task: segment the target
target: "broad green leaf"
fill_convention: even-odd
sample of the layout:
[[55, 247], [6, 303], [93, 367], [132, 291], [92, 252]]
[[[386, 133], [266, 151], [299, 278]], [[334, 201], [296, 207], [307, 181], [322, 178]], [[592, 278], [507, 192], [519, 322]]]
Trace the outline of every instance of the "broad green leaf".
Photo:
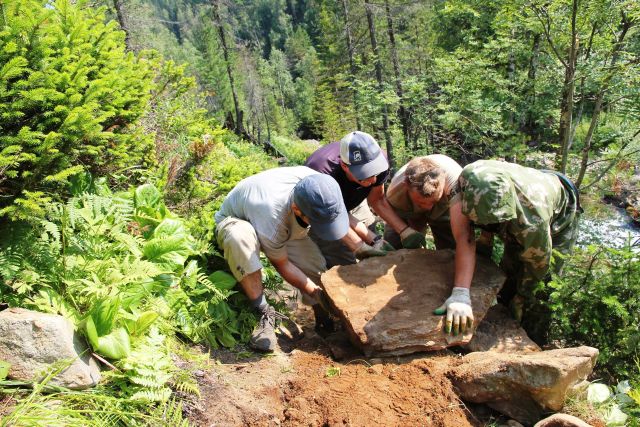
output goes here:
[[237, 282], [235, 278], [230, 274], [226, 272], [220, 270], [214, 272], [208, 277], [211, 282], [219, 289], [224, 290], [231, 290], [235, 286]]
[[216, 332], [216, 337], [220, 343], [224, 346], [228, 348], [232, 348], [236, 345], [236, 341], [234, 337], [228, 331], [224, 330]]
[[8, 375], [10, 367], [11, 366], [10, 363], [6, 362], [7, 361], [0, 360], [0, 381], [4, 380]]
[[128, 330], [132, 335], [139, 336], [143, 334], [155, 321], [159, 317], [158, 313], [152, 311], [148, 311], [139, 315], [139, 316], [135, 321], [133, 325], [133, 330]]
[[91, 316], [88, 316], [85, 321], [85, 328], [87, 336], [94, 350], [96, 350], [99, 344], [98, 338], [99, 338], [97, 333], [95, 324]]
[[152, 208], [157, 210], [164, 206], [162, 195], [158, 189], [151, 184], [145, 184], [136, 188], [135, 192], [134, 201], [136, 209], [143, 207], [147, 207]]
[[620, 427], [625, 426], [626, 422], [629, 416], [623, 412], [617, 404], [615, 404], [608, 410], [605, 416], [606, 427]]
[[126, 357], [130, 354], [130, 336], [124, 328], [118, 328], [110, 334], [98, 337], [98, 345], [96, 349], [97, 352], [106, 357], [117, 360]]
[[597, 383], [593, 383], [588, 386], [587, 393], [587, 400], [592, 403], [601, 403], [605, 401], [610, 398], [611, 394], [609, 388], [605, 384]]
[[631, 390], [631, 386], [630, 385], [629, 380], [625, 380], [621, 381], [617, 384], [616, 389], [617, 393], [627, 393]]
[[176, 236], [155, 238], [145, 243], [143, 247], [143, 255], [149, 260], [155, 262], [173, 270], [183, 266], [186, 260], [193, 252], [191, 244], [185, 235], [178, 235]]
[[91, 310], [91, 316], [95, 324], [96, 332], [99, 337], [106, 335], [111, 332], [114, 325], [116, 316], [120, 306], [120, 297], [107, 297], [97, 301], [97, 302]]
[[167, 218], [162, 221], [156, 228], [153, 233], [154, 237], [160, 237], [179, 236], [177, 235], [184, 236], [187, 234], [183, 222], [180, 220]]

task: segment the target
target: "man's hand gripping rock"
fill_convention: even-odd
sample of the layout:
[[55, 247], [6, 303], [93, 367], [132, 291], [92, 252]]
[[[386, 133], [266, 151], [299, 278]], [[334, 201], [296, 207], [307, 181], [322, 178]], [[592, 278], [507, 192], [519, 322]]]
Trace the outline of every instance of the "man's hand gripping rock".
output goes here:
[[434, 310], [434, 315], [446, 315], [445, 333], [449, 334], [456, 335], [472, 330], [474, 320], [470, 297], [469, 289], [461, 287], [454, 287], [450, 296], [441, 306]]

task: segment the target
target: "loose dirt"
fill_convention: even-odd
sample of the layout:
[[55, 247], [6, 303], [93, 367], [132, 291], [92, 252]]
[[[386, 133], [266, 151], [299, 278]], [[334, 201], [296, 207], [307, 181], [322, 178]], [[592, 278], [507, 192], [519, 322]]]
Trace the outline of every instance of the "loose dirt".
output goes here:
[[[302, 339], [294, 340], [281, 335], [279, 341], [280, 349], [268, 357], [254, 353], [221, 351], [211, 355], [220, 363], [200, 377], [201, 398], [199, 403], [186, 409], [191, 422], [198, 426], [223, 426], [232, 425], [255, 426], [339, 426], [371, 426], [375, 425], [396, 426], [478, 426], [482, 424], [458, 398], [445, 374], [446, 370], [457, 363], [456, 356], [451, 353], [427, 354], [402, 358], [366, 359], [344, 340], [323, 339], [314, 332], [309, 312], [296, 312], [298, 322], [306, 325]], [[338, 362], [331, 357], [331, 350], [345, 359]]]

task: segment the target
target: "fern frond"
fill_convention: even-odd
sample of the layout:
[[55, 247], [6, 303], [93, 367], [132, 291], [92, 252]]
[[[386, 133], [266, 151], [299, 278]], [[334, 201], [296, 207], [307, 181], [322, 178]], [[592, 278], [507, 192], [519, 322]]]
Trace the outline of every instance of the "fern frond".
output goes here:
[[172, 388], [176, 391], [200, 397], [200, 390], [197, 382], [189, 370], [178, 370], [173, 376], [171, 382]]
[[182, 405], [179, 401], [172, 399], [167, 401], [165, 405], [160, 405], [152, 412], [151, 416], [163, 420], [163, 425], [174, 427], [189, 427], [189, 421], [183, 417]]
[[128, 379], [135, 384], [141, 385], [150, 388], [158, 388], [163, 387], [166, 382], [171, 378], [171, 374], [163, 374], [160, 372], [154, 373], [157, 375], [147, 376], [140, 375], [138, 371], [135, 375], [128, 376]]
[[164, 402], [168, 401], [172, 393], [170, 389], [165, 387], [165, 388], [146, 390], [141, 390], [134, 393], [131, 397], [132, 400], [139, 400], [153, 402]]

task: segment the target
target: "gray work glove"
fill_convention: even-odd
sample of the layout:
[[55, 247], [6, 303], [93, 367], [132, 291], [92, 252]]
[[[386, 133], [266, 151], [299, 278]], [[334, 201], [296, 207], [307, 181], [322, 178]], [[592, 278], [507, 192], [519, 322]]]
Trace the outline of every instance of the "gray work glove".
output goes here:
[[387, 252], [394, 251], [395, 251], [395, 249], [390, 243], [383, 239], [383, 237], [379, 235], [375, 235], [377, 236], [374, 238], [371, 246], [375, 249]]
[[410, 249], [417, 249], [426, 246], [426, 238], [424, 233], [421, 233], [410, 227], [406, 227], [400, 234], [400, 236], [403, 248]]
[[367, 244], [363, 242], [361, 246], [353, 252], [358, 260], [362, 260], [367, 258], [379, 256], [385, 256], [386, 252], [382, 250], [374, 248], [374, 247]]
[[474, 320], [470, 297], [469, 289], [461, 287], [454, 287], [450, 296], [441, 306], [434, 310], [434, 314], [439, 315], [447, 314], [446, 318], [445, 331], [447, 334], [458, 335], [458, 333], [464, 333], [467, 329], [472, 330]]

